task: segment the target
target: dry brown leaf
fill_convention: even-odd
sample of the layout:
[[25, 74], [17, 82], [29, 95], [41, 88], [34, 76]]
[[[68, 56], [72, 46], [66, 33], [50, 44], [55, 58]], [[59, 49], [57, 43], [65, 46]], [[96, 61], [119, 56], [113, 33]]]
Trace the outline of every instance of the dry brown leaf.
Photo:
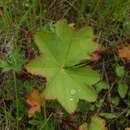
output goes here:
[[101, 48], [98, 49], [91, 54], [90, 57], [91, 57], [90, 60], [94, 62], [95, 61], [97, 61], [101, 59], [102, 58], [103, 50], [104, 49], [99, 49]]
[[78, 129], [79, 130], [88, 130], [88, 124], [86, 123], [84, 123], [80, 125]]
[[0, 9], [0, 16], [1, 18], [4, 14], [3, 13], [3, 9]]
[[130, 45], [126, 46], [119, 46], [117, 47], [119, 56], [121, 59], [125, 59], [130, 60]]
[[88, 124], [86, 123], [84, 123], [80, 125], [78, 129], [79, 130], [88, 130]]
[[130, 128], [125, 128], [125, 130], [130, 130]]
[[30, 117], [35, 116], [33, 115], [37, 112], [40, 112], [41, 111], [42, 99], [38, 90], [34, 89], [33, 88], [31, 95], [26, 97], [26, 101], [29, 106], [28, 113], [28, 117]]

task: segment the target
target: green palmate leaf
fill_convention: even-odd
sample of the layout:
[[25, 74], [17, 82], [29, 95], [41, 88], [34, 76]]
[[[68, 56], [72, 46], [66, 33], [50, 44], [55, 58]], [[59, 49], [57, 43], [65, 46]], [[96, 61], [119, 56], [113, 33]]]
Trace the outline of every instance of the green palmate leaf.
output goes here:
[[75, 65], [79, 64], [81, 60], [87, 59], [91, 58], [89, 56], [91, 52], [92, 52], [98, 47], [96, 43], [91, 40], [93, 35], [92, 32], [91, 28], [87, 27], [83, 28], [79, 31], [78, 32], [74, 31], [74, 29], [69, 26], [65, 20], [61, 20], [55, 24], [55, 32], [50, 33], [42, 32], [38, 32], [35, 36], [35, 41], [40, 51], [41, 55], [37, 57], [28, 64], [27, 63], [26, 69], [33, 74], [44, 76], [47, 78], [47, 84], [45, 89], [42, 93], [42, 97], [43, 96], [47, 99], [57, 99], [65, 109], [69, 112], [73, 112], [76, 108], [79, 99], [83, 99], [87, 101], [95, 101], [97, 96], [95, 91], [91, 86], [101, 79], [99, 75], [96, 71], [92, 70], [90, 66], [85, 67], [81, 67], [75, 66]]

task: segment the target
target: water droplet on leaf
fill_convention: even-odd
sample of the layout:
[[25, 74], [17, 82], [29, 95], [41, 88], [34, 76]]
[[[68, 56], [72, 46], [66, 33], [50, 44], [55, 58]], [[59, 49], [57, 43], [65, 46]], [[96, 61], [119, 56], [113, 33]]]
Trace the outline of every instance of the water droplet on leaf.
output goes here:
[[70, 97], [70, 101], [73, 101], [75, 99], [71, 98]]
[[76, 90], [72, 89], [70, 93], [73, 95], [76, 94]]

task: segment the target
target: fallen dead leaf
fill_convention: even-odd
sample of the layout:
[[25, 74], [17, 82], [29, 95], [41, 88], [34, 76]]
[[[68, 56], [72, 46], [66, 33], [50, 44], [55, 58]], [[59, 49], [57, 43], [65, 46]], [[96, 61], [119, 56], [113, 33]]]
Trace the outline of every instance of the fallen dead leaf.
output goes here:
[[90, 55], [90, 60], [94, 62], [95, 62], [101, 59], [103, 54], [103, 49], [99, 49], [101, 48], [98, 49], [91, 54]]
[[130, 60], [130, 45], [126, 46], [117, 46], [118, 52], [118, 54], [121, 59], [125, 59]]
[[80, 125], [78, 129], [79, 130], [88, 130], [88, 124], [86, 123], [84, 123]]
[[130, 128], [125, 128], [125, 130], [130, 130]]
[[41, 111], [42, 99], [38, 90], [37, 89], [33, 89], [31, 95], [26, 97], [26, 101], [29, 106], [28, 113], [28, 117], [30, 117], [34, 116], [34, 115], [36, 112], [40, 112]]
[[1, 9], [0, 11], [0, 17], [4, 16], [3, 15], [3, 13]]

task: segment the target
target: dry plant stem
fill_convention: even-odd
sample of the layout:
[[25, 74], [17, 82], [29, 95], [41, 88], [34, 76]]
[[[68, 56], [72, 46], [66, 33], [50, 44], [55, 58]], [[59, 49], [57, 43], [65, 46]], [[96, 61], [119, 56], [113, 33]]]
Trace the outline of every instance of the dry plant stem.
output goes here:
[[96, 10], [98, 7], [101, 0], [98, 0], [92, 13], [92, 16], [95, 14]]
[[53, 7], [56, 2], [56, 0], [53, 0], [53, 1], [50, 5], [47, 10], [49, 10]]
[[[103, 97], [103, 101], [105, 101], [106, 97], [107, 97], [110, 104], [111, 110], [112, 112], [113, 110], [113, 108], [111, 102], [111, 91], [113, 87], [116, 82], [116, 80], [114, 83], [110, 84], [109, 81], [106, 69], [105, 68], [105, 63], [103, 59], [103, 63], [102, 67], [103, 73], [108, 84], [109, 84], [110, 88], [108, 88], [108, 90]], [[99, 113], [102, 107], [98, 109], [96, 113]]]
[[77, 0], [74, 0], [73, 3], [72, 3], [70, 8], [67, 9], [61, 18], [61, 19], [65, 17], [71, 9], [72, 7], [72, 5], [74, 5], [75, 4]]
[[[105, 68], [105, 63], [103, 59], [103, 70], [106, 81], [109, 85], [110, 85], [108, 77], [107, 72]], [[112, 112], [113, 110], [113, 108], [111, 102], [111, 94], [109, 90], [108, 91], [108, 100], [110, 104], [111, 110]]]
[[[114, 86], [116, 82], [116, 81], [113, 83], [112, 84], [108, 90], [104, 95], [102, 99], [103, 99], [104, 102], [105, 100], [109, 94], [110, 92], [111, 94], [111, 91]], [[102, 108], [101, 106], [97, 111], [96, 113], [98, 116], [98, 112], [99, 114]]]
[[[8, 130], [8, 127], [9, 123], [7, 122], [9, 122], [8, 119], [7, 113], [6, 106], [4, 99], [3, 98], [3, 102], [2, 100], [4, 107], [3, 111], [4, 109], [5, 118], [5, 125], [2, 126], [2, 130], [5, 130], [7, 128]], [[3, 123], [2, 121], [1, 123]], [[3, 121], [4, 121], [4, 120], [3, 119]]]

